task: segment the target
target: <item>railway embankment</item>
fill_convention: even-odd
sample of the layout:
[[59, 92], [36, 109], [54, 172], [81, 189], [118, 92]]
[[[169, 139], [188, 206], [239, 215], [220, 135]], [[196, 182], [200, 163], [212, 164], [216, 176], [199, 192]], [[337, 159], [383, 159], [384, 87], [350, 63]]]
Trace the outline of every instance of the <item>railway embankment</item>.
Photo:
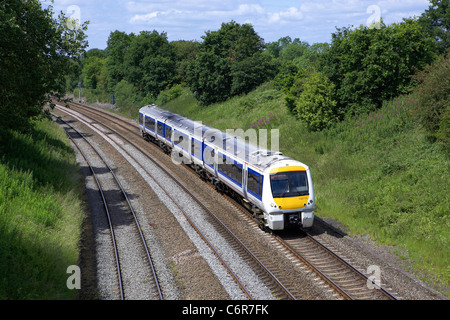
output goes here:
[[61, 299], [76, 299], [78, 290], [72, 290], [68, 287], [79, 285], [73, 277], [68, 283], [68, 278], [78, 271], [72, 267], [78, 265], [79, 249], [84, 213], [83, 197], [84, 183], [72, 149], [64, 132], [55, 124], [48, 120], [41, 122], [35, 122], [27, 133], [19, 133], [7, 130], [0, 129], [0, 300]]

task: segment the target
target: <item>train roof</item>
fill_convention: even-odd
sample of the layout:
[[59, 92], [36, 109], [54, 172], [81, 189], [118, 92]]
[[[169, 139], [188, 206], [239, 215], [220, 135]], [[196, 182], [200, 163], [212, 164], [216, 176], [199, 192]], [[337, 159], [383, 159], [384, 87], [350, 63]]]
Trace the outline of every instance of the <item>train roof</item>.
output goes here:
[[[152, 115], [157, 118], [163, 120], [168, 120], [165, 122], [175, 129], [189, 133], [200, 140], [200, 136], [208, 146], [215, 146], [225, 151], [229, 155], [233, 156], [240, 161], [246, 162], [262, 171], [275, 164], [276, 162], [286, 160], [293, 160], [290, 158], [286, 157], [280, 152], [274, 152], [268, 149], [260, 148], [257, 144], [257, 137], [252, 137], [255, 143], [249, 143], [244, 138], [237, 135], [232, 135], [215, 128], [204, 125], [199, 121], [195, 121], [185, 117], [160, 108], [154, 104], [140, 108], [140, 112]], [[244, 130], [234, 130], [239, 133], [245, 134]]]

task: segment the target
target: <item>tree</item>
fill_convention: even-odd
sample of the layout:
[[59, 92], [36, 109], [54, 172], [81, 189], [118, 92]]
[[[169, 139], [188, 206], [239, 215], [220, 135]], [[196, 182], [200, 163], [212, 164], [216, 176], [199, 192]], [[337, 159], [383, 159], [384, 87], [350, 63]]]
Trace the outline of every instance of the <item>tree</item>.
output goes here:
[[172, 84], [176, 69], [175, 54], [168, 41], [166, 32], [159, 34], [155, 29], [153, 32], [143, 31], [137, 36], [133, 37], [128, 49], [126, 51], [124, 57], [124, 79], [135, 86], [138, 91], [142, 92], [144, 96], [148, 93], [152, 95], [156, 98], [160, 91], [164, 90], [168, 86]]
[[441, 53], [445, 53], [450, 51], [450, 2], [447, 0], [430, 0], [431, 4], [429, 8], [423, 13], [419, 19], [419, 21], [430, 34], [430, 35], [436, 39], [440, 54]]
[[280, 54], [288, 45], [292, 43], [292, 41], [291, 37], [287, 36], [279, 39], [278, 41], [269, 43], [265, 46], [270, 55], [274, 58], [279, 58]]
[[329, 48], [329, 43], [314, 43], [306, 48], [301, 56], [295, 59], [294, 61], [300, 68], [309, 69], [318, 69], [321, 57]]
[[197, 55], [195, 60], [188, 66], [188, 84], [196, 99], [200, 101], [202, 104], [207, 105], [216, 102], [223, 101], [230, 97], [232, 77], [231, 76], [229, 62], [225, 59], [223, 59], [212, 51], [200, 51]]
[[332, 42], [330, 48], [322, 55], [320, 69], [336, 86], [338, 102], [338, 106], [350, 114], [364, 113], [375, 109], [381, 106], [382, 101], [410, 91], [412, 87], [411, 76], [434, 60], [436, 56], [436, 48], [435, 41], [426, 33], [417, 20], [405, 19], [404, 22], [387, 26], [382, 22], [379, 29], [375, 28], [361, 27], [354, 30], [347, 28], [337, 29], [336, 33], [332, 34]]
[[195, 41], [187, 41], [181, 40], [179, 41], [174, 41], [170, 43], [174, 51], [176, 59], [176, 75], [174, 79], [174, 82], [179, 84], [186, 83], [188, 77], [187, 72], [189, 64], [193, 61], [198, 53], [199, 47], [199, 43]]
[[91, 56], [84, 61], [84, 66], [82, 72], [83, 78], [83, 82], [86, 88], [97, 89], [97, 88], [103, 92], [107, 92], [107, 77], [106, 60], [104, 57], [103, 59], [96, 56]]
[[126, 68], [124, 64], [124, 57], [129, 47], [131, 42], [135, 36], [133, 33], [129, 35], [124, 32], [116, 31], [110, 33], [109, 37], [107, 41], [107, 46], [106, 50], [107, 58], [106, 65], [108, 81], [108, 91], [113, 93], [115, 87], [120, 81], [124, 79], [126, 71]]
[[286, 45], [280, 52], [280, 59], [283, 61], [293, 60], [297, 59], [301, 57], [305, 54], [306, 51], [308, 51], [309, 45], [306, 41], [302, 42], [297, 37], [293, 42]]
[[223, 23], [221, 27], [218, 31], [209, 31], [202, 37], [204, 41], [200, 44], [198, 53], [195, 59], [189, 66], [187, 82], [196, 98], [204, 104], [210, 104], [216, 102], [225, 100], [232, 96], [248, 92], [271, 77], [275, 76], [276, 66], [269, 57], [262, 57], [262, 53], [264, 48], [264, 40], [258, 36], [250, 24], [245, 24], [241, 25], [233, 21], [229, 23]]
[[291, 61], [287, 61], [282, 65], [281, 66], [277, 75], [275, 76], [274, 81], [274, 87], [277, 89], [282, 91], [283, 93], [288, 94], [290, 89], [293, 85], [296, 75], [298, 72], [300, 68], [295, 63]]
[[38, 117], [43, 115], [43, 106], [50, 101], [52, 94], [61, 98], [65, 92], [66, 76], [74, 71], [77, 65], [71, 61], [80, 59], [87, 45], [85, 32], [87, 28], [87, 22], [77, 28], [73, 27], [74, 23], [68, 23], [68, 19], [61, 13], [57, 18], [53, 18], [52, 6], [43, 9], [38, 0], [15, 0], [0, 3], [0, 106], [0, 127], [22, 130], [26, 130], [30, 119]]

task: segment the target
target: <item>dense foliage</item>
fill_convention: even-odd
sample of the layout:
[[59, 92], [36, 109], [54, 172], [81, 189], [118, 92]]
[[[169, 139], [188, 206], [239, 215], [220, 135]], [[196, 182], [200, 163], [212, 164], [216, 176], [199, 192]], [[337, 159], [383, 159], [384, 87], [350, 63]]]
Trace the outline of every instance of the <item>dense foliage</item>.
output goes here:
[[339, 116], [336, 112], [336, 101], [334, 100], [335, 88], [333, 83], [323, 74], [319, 72], [313, 72], [307, 78], [306, 76], [301, 86], [302, 88], [301, 92], [295, 101], [296, 111], [300, 120], [303, 120], [309, 129], [315, 131], [330, 127], [334, 122], [335, 124]]
[[50, 101], [50, 95], [62, 96], [66, 90], [66, 75], [76, 71], [76, 64], [72, 62], [79, 59], [87, 45], [85, 32], [87, 23], [77, 27], [61, 13], [57, 19], [53, 18], [52, 8], [43, 9], [39, 0], [15, 0], [0, 2], [0, 97], [0, 127], [18, 129], [24, 129], [28, 128], [29, 119], [42, 115], [43, 104]]
[[258, 36], [251, 25], [247, 24], [241, 25], [233, 21], [229, 23], [223, 23], [221, 27], [218, 31], [208, 31], [199, 47], [199, 52], [190, 67], [188, 73], [188, 83], [195, 97], [200, 101], [205, 104], [226, 100], [232, 96], [247, 93], [275, 75], [276, 67], [268, 56], [263, 55], [264, 45], [263, 39]]
[[387, 26], [383, 22], [378, 28], [360, 27], [353, 30], [346, 28], [339, 29], [332, 36], [332, 42], [330, 48], [323, 56], [321, 64], [321, 69], [336, 86], [337, 91], [336, 98], [338, 105], [344, 112], [351, 115], [369, 112], [381, 107], [382, 101], [389, 99], [409, 91], [411, 87], [411, 77], [417, 70], [421, 70], [436, 57], [436, 43], [422, 28], [417, 20], [407, 19], [404, 22]]
[[432, 37], [437, 41], [437, 45], [440, 53], [448, 53], [450, 49], [450, 2], [447, 0], [430, 0], [431, 6], [420, 16], [419, 21]]

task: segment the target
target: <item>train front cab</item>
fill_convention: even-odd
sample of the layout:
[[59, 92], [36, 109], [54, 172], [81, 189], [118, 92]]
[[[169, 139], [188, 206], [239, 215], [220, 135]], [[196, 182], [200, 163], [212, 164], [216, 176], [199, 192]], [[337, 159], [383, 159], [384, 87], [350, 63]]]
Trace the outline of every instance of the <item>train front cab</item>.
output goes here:
[[296, 225], [300, 225], [305, 228], [311, 227], [314, 219], [314, 194], [311, 177], [307, 168], [300, 166], [286, 166], [271, 169], [268, 175], [268, 182], [265, 187], [267, 192], [272, 196], [265, 198], [271, 201], [267, 209], [266, 220], [270, 229], [275, 230], [282, 230], [290, 226]]

